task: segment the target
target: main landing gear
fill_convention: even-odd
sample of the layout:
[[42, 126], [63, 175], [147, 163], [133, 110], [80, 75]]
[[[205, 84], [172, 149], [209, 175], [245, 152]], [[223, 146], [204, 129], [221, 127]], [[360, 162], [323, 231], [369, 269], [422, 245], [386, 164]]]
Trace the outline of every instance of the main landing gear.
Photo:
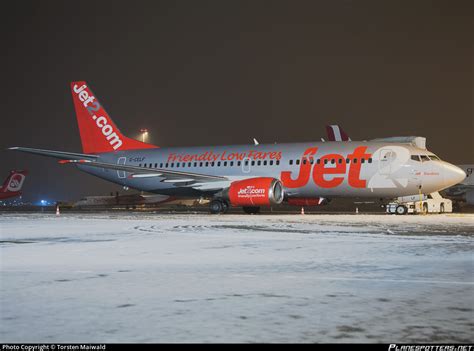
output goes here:
[[229, 204], [225, 200], [215, 199], [217, 200], [212, 200], [209, 205], [209, 209], [211, 214], [216, 214], [225, 213], [227, 212], [229, 208]]
[[[227, 213], [228, 210], [230, 206], [228, 202], [226, 200], [220, 199], [216, 199], [211, 201], [209, 205], [209, 209], [211, 214], [222, 214]], [[244, 205], [243, 210], [246, 214], [256, 214], [260, 212], [260, 207], [249, 206], [245, 206]]]

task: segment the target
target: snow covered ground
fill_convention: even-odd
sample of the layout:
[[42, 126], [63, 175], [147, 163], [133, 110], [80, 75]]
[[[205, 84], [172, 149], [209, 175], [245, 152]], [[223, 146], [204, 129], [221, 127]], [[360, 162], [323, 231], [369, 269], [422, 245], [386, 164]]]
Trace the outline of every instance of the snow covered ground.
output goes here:
[[8, 214], [0, 214], [0, 341], [5, 342], [367, 342], [474, 342], [474, 215], [391, 216], [387, 215], [239, 215], [167, 214], [68, 214], [57, 217], [53, 214]]

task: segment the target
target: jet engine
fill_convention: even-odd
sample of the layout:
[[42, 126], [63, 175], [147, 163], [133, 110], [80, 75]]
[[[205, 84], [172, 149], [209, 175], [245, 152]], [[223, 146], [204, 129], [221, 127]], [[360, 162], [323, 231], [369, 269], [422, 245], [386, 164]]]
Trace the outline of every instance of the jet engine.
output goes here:
[[259, 177], [233, 182], [229, 187], [227, 196], [231, 205], [234, 206], [267, 206], [279, 204], [283, 201], [284, 195], [282, 183], [277, 179], [269, 177]]

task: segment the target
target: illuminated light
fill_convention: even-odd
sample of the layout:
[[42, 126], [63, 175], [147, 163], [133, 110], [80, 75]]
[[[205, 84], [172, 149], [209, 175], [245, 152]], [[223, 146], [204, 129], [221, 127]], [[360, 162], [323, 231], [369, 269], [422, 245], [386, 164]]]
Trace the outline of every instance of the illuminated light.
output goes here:
[[141, 130], [140, 128], [140, 132], [142, 136], [142, 142], [145, 142], [146, 138], [148, 135], [148, 130], [146, 128], [142, 128]]

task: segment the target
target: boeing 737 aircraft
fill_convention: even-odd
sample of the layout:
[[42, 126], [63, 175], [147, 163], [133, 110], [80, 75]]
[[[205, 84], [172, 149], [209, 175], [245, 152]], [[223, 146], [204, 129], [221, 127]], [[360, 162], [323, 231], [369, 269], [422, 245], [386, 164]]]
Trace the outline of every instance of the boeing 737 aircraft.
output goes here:
[[0, 200], [3, 200], [20, 196], [21, 194], [21, 189], [23, 185], [25, 179], [28, 172], [24, 170], [11, 170], [9, 175], [6, 179], [3, 184], [0, 188]]
[[82, 143], [83, 153], [78, 153], [17, 147], [10, 149], [58, 158], [60, 164], [75, 164], [81, 170], [125, 187], [158, 194], [186, 197], [201, 197], [210, 199], [210, 213], [225, 213], [230, 206], [241, 206], [246, 213], [257, 213], [261, 206], [277, 205], [285, 202], [295, 205], [319, 205], [325, 198], [340, 197], [365, 197], [388, 198], [422, 193], [432, 193], [458, 183], [467, 176], [460, 168], [441, 160], [431, 152], [410, 143], [398, 143], [378, 141], [360, 142], [317, 142], [274, 144], [185, 147], [160, 147], [128, 138], [121, 133], [86, 83], [81, 81], [71, 83], [72, 94]]

